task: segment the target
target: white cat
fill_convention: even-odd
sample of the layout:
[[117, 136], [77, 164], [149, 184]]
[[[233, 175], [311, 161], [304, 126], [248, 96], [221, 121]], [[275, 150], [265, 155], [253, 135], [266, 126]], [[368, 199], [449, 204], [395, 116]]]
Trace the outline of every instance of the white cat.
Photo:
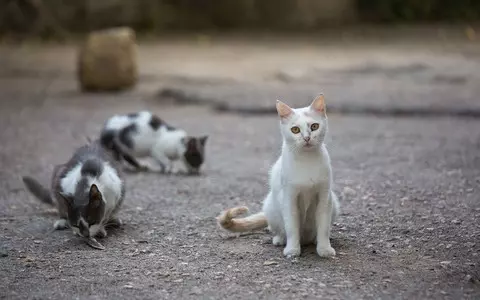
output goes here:
[[269, 182], [270, 191], [264, 201], [262, 212], [243, 218], [234, 218], [248, 211], [247, 207], [236, 207], [223, 212], [217, 219], [221, 227], [233, 232], [242, 232], [256, 230], [267, 227], [274, 234], [273, 245], [286, 245], [283, 252], [286, 257], [294, 257], [301, 254], [301, 245], [316, 243], [317, 254], [322, 257], [330, 257], [336, 254], [330, 243], [330, 234], [331, 224], [339, 212], [339, 203], [332, 189], [332, 173], [330, 159], [324, 141], [328, 126], [324, 98], [321, 94], [307, 107], [293, 109], [284, 103], [277, 100], [276, 108], [280, 119], [280, 127], [283, 138], [282, 153], [271, 169]]

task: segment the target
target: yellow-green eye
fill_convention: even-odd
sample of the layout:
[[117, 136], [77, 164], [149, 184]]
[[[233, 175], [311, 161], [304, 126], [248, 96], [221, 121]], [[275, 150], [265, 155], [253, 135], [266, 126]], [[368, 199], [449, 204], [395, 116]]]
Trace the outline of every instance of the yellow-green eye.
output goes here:
[[318, 129], [319, 128], [319, 124], [317, 123], [313, 123], [311, 126], [311, 130], [314, 131]]
[[292, 133], [297, 134], [300, 132], [300, 128], [296, 126], [295, 126], [291, 128]]

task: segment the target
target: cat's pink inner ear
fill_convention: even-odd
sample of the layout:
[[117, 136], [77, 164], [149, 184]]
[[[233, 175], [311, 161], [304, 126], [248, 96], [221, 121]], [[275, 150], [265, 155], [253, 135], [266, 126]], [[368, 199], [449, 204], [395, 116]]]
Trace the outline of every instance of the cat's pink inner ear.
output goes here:
[[314, 99], [310, 106], [310, 107], [313, 111], [318, 112], [324, 114], [326, 113], [325, 101], [324, 96], [325, 95], [321, 94], [316, 98]]
[[276, 107], [278, 114], [281, 118], [287, 118], [292, 115], [293, 111], [288, 105], [284, 103], [279, 100], [277, 100]]

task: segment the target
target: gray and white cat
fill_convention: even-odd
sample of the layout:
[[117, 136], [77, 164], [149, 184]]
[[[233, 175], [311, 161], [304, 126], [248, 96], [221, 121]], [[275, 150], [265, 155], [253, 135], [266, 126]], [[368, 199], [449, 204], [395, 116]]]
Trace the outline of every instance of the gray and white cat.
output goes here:
[[108, 236], [105, 227], [109, 225], [119, 226], [123, 223], [117, 218], [117, 214], [123, 202], [125, 193], [125, 186], [115, 160], [101, 145], [98, 140], [77, 149], [72, 156], [66, 163], [55, 166], [52, 176], [50, 189], [45, 188], [34, 178], [27, 176], [22, 178], [28, 190], [41, 201], [52, 206], [57, 206], [59, 218], [53, 225], [56, 230], [71, 228], [75, 234], [87, 239], [91, 247], [104, 248], [93, 238]]
[[279, 118], [280, 130], [283, 138], [282, 153], [271, 169], [269, 182], [270, 190], [263, 203], [263, 211], [244, 218], [234, 218], [249, 210], [245, 207], [238, 207], [227, 210], [217, 218], [221, 227], [233, 232], [244, 232], [268, 227], [274, 235], [273, 240], [274, 245], [285, 246], [283, 253], [288, 257], [298, 256], [301, 252], [301, 244], [315, 243], [317, 252], [320, 257], [330, 257], [336, 254], [330, 243], [330, 232], [331, 224], [339, 212], [339, 203], [333, 189], [332, 170], [329, 155], [324, 143], [328, 128], [324, 98], [321, 94], [309, 106], [295, 109], [278, 100], [276, 106]]
[[[122, 158], [128, 163], [138, 169], [153, 169], [162, 171], [168, 173], [199, 173], [201, 167], [204, 162], [205, 156], [205, 146], [208, 136], [201, 136], [199, 137], [189, 136], [186, 131], [172, 127], [157, 116], [147, 111], [140, 112], [121, 115], [115, 115], [106, 121], [101, 132], [100, 140], [103, 146], [112, 151], [117, 159], [121, 160]], [[140, 158], [153, 158], [156, 164], [153, 168], [139, 162]]]

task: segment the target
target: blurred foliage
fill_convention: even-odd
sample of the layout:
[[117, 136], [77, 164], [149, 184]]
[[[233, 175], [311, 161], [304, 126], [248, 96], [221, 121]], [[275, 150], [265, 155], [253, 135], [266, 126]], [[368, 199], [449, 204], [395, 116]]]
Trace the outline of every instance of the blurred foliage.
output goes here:
[[359, 13], [363, 20], [386, 22], [424, 21], [471, 21], [480, 20], [480, 0], [357, 0], [357, 5]]
[[184, 29], [188, 30], [209, 29], [251, 29], [255, 28], [285, 30], [314, 29], [360, 20], [382, 22], [403, 21], [480, 20], [480, 0], [270, 0], [67, 0], [0, 0], [0, 34], [31, 35], [42, 38], [64, 38], [74, 33], [82, 33], [101, 28], [123, 25], [130, 26], [139, 31], [154, 32], [164, 30]]

